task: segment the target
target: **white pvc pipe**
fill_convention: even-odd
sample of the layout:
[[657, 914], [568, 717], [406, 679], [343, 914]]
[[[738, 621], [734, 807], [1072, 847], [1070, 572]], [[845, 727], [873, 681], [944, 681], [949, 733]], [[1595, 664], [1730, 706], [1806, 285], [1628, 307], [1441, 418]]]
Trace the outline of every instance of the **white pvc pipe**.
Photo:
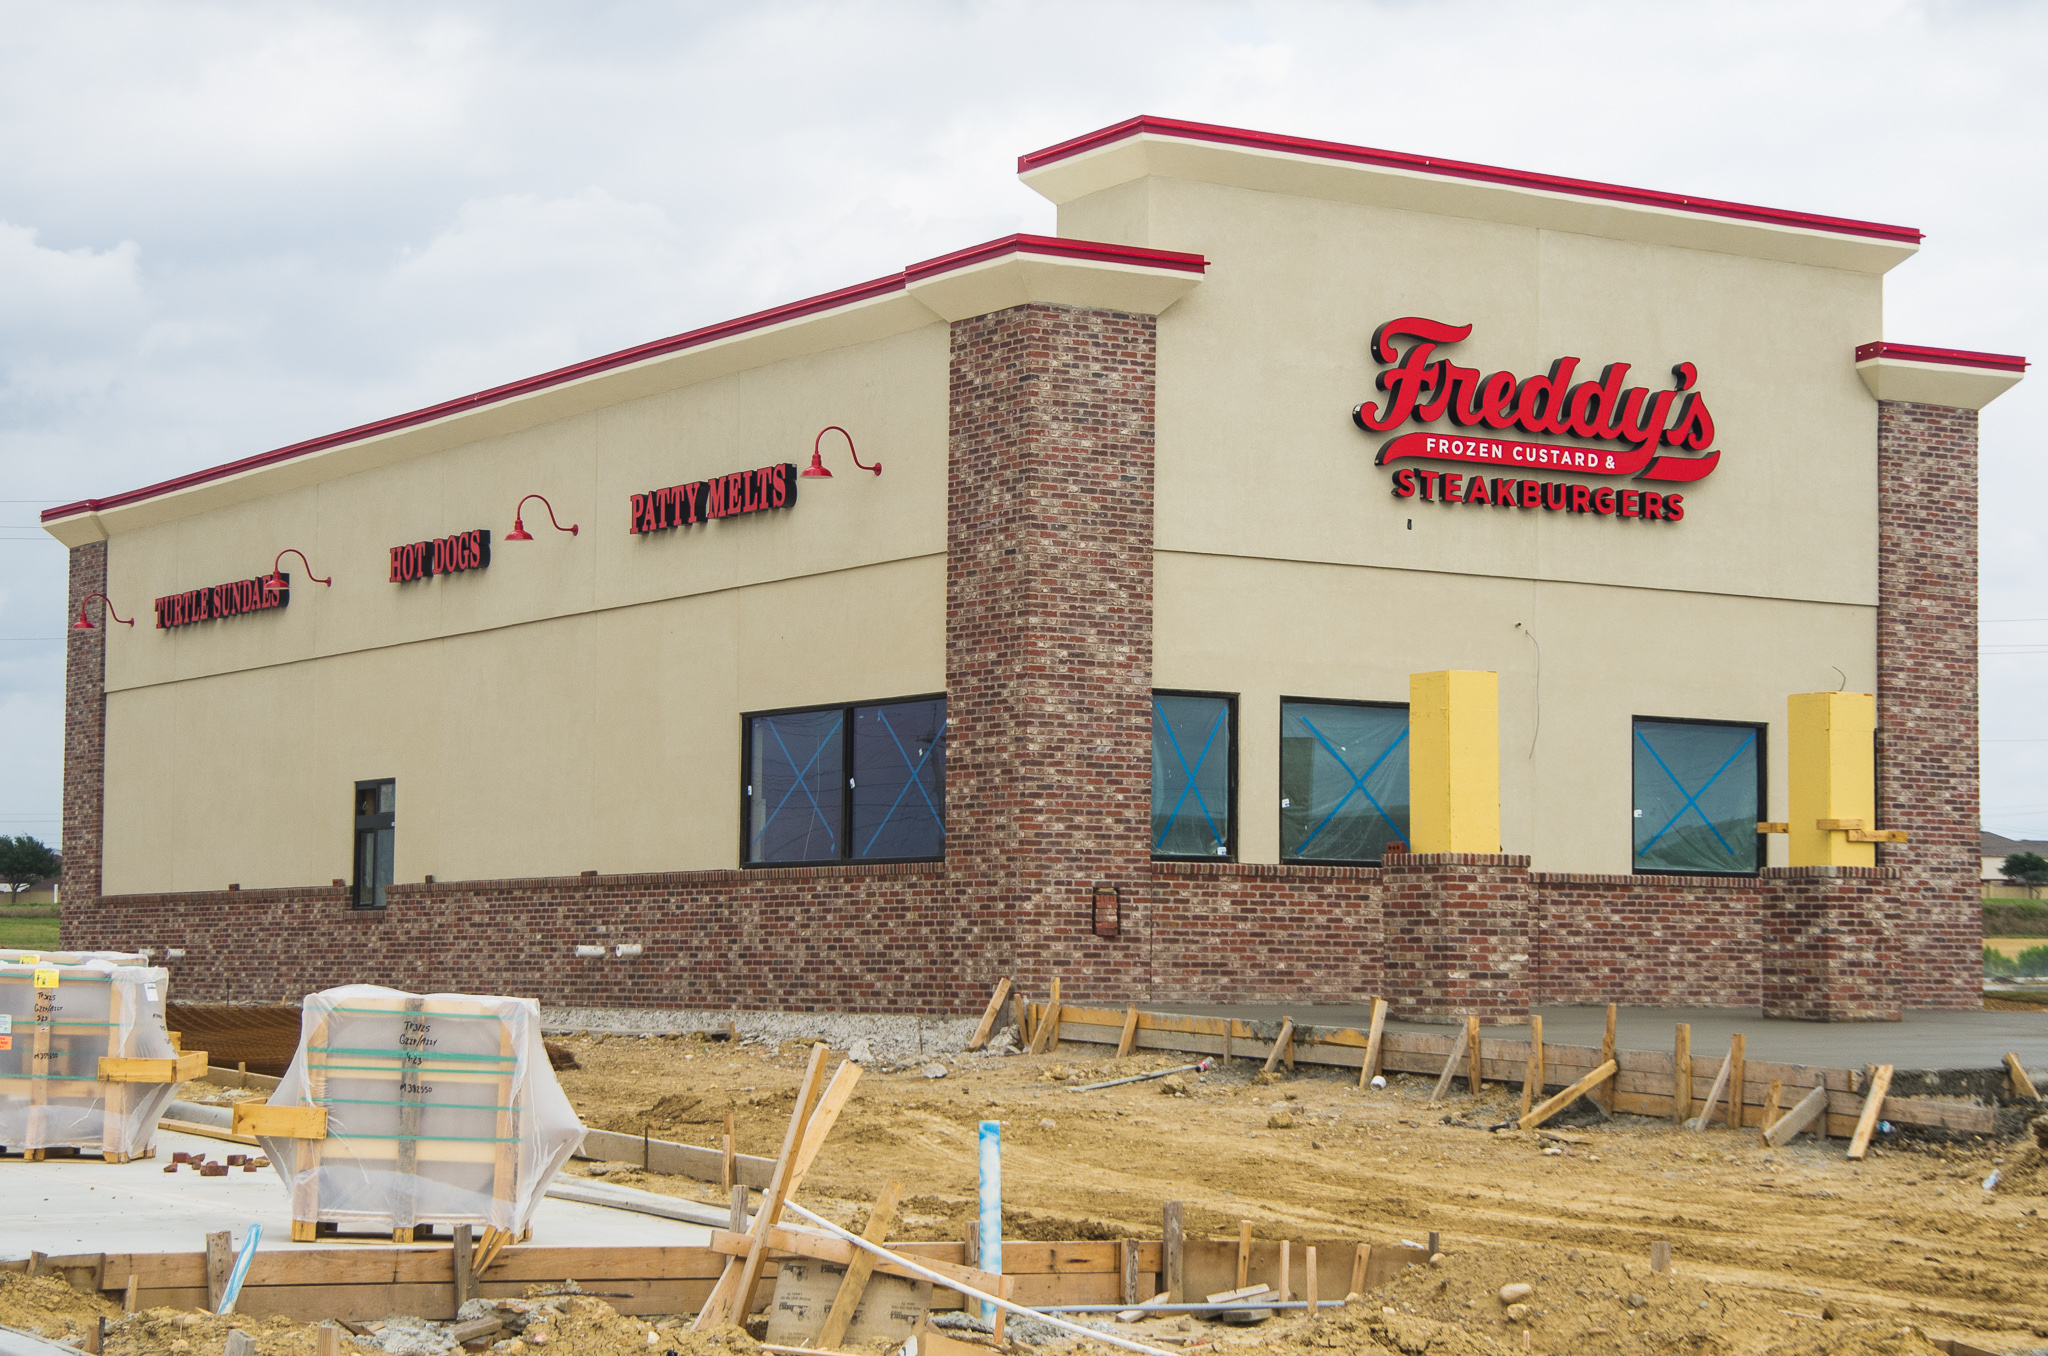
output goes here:
[[[997, 1274], [1003, 1271], [1001, 1188], [1001, 1154], [1000, 1121], [981, 1121], [979, 1127], [979, 1224], [978, 1245], [980, 1269]], [[996, 1309], [985, 1303], [980, 1310], [983, 1321], [993, 1323]]]
[[785, 1201], [784, 1209], [873, 1254], [940, 1286], [1091, 1341], [1100, 1342], [1148, 1356], [1177, 1356], [1172, 1353], [1060, 1318], [975, 1289], [850, 1232], [792, 1201]]

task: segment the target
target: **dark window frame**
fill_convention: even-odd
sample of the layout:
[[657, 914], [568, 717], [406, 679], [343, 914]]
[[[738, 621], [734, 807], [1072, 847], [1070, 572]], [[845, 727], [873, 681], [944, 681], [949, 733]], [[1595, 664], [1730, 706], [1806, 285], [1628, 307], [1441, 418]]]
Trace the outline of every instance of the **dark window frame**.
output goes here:
[[[353, 787], [351, 803], [352, 813], [356, 810], [363, 792], [390, 786], [393, 792], [394, 810], [367, 815], [353, 813], [351, 864], [350, 907], [354, 910], [378, 910], [388, 907], [388, 903], [363, 902], [366, 883], [361, 879], [362, 841], [365, 834], [388, 830], [392, 832], [393, 877], [395, 882], [395, 777], [356, 780]], [[375, 884], [374, 880], [367, 883], [367, 888], [374, 893]]]
[[[1412, 711], [1412, 703], [1380, 700], [1340, 699], [1282, 695], [1279, 699], [1279, 711], [1276, 726], [1280, 740], [1279, 756], [1284, 760], [1285, 750], [1287, 706], [1291, 703], [1325, 706], [1347, 706]], [[1382, 859], [1355, 859], [1312, 857], [1290, 857], [1285, 854], [1285, 829], [1284, 808], [1276, 804], [1275, 813], [1281, 847], [1280, 862], [1292, 865], [1382, 866]], [[1284, 762], [1280, 769], [1284, 783]], [[1409, 730], [1412, 734], [1412, 716]]]
[[1156, 718], [1156, 703], [1152, 700], [1161, 697], [1183, 697], [1220, 699], [1226, 703], [1229, 740], [1227, 776], [1227, 807], [1228, 827], [1224, 854], [1195, 855], [1163, 853], [1157, 850], [1148, 796], [1147, 833], [1151, 859], [1159, 861], [1220, 862], [1236, 863], [1239, 859], [1239, 803], [1240, 693], [1205, 690], [1153, 688], [1148, 695], [1148, 718]]
[[1630, 719], [1629, 738], [1631, 781], [1630, 859], [1632, 875], [1658, 875], [1740, 879], [1755, 879], [1768, 865], [1768, 834], [1756, 833], [1755, 869], [1751, 871], [1716, 871], [1637, 868], [1635, 864], [1633, 817], [1637, 796], [1634, 775], [1637, 722], [1734, 728], [1754, 731], [1756, 738], [1756, 821], [1769, 823], [1768, 792], [1768, 722], [1633, 714]]
[[[947, 702], [947, 694], [942, 691], [854, 702], [841, 702], [763, 709], [741, 713], [741, 775], [738, 860], [743, 870], [845, 865], [859, 865], [945, 861], [945, 845], [951, 842], [944, 818], [949, 817], [942, 771], [940, 804], [942, 849], [937, 856], [895, 857], [860, 857], [852, 855], [854, 799], [848, 792], [852, 781], [855, 752], [854, 723], [857, 710], [929, 701]], [[841, 711], [845, 716], [840, 775], [841, 804], [837, 832], [841, 848], [839, 856], [798, 861], [750, 861], [750, 837], [752, 805], [753, 723], [757, 718], [798, 715], [824, 711]], [[941, 728], [941, 738], [950, 736], [951, 712], [948, 704], [946, 719]]]

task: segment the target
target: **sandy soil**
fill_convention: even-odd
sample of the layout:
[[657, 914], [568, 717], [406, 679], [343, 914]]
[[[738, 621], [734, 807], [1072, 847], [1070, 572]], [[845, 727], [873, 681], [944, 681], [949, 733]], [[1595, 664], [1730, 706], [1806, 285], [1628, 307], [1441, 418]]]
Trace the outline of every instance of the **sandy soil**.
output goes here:
[[[1572, 1337], [1559, 1316], [1532, 1322], [1537, 1350], [1653, 1350], [1619, 1310], [1647, 1285], [1697, 1289], [1716, 1321], [1695, 1326], [1714, 1351], [1764, 1351], [1793, 1339], [1802, 1310], [1877, 1324], [1875, 1342], [1904, 1323], [2001, 1351], [2033, 1350], [2048, 1333], [2048, 1269], [2042, 1262], [2048, 1183], [2035, 1148], [2018, 1144], [1880, 1145], [1864, 1163], [1846, 1162], [1841, 1140], [1764, 1150], [1754, 1131], [1679, 1132], [1668, 1123], [1627, 1116], [1571, 1131], [1587, 1142], [1554, 1147], [1535, 1134], [1487, 1132], [1520, 1108], [1513, 1088], [1426, 1105], [1434, 1080], [1398, 1077], [1386, 1091], [1360, 1093], [1353, 1080], [1303, 1071], [1275, 1085], [1256, 1082], [1250, 1064], [1193, 1079], [1186, 1096], [1161, 1095], [1155, 1082], [1074, 1095], [1067, 1085], [1177, 1063], [1164, 1055], [1117, 1061], [1075, 1047], [1049, 1056], [962, 1057], [942, 1080], [909, 1072], [866, 1075], [802, 1191], [813, 1210], [850, 1223], [892, 1174], [910, 1191], [900, 1237], [960, 1238], [974, 1209], [976, 1123], [1001, 1120], [1009, 1237], [1158, 1237], [1161, 1202], [1182, 1200], [1189, 1233], [1233, 1238], [1242, 1219], [1262, 1238], [1352, 1237], [1389, 1242], [1442, 1233], [1448, 1279], [1494, 1286], [1546, 1273], [1572, 1311], [1605, 1315], [1610, 1334]], [[570, 1041], [583, 1067], [559, 1075], [588, 1125], [712, 1146], [730, 1109], [743, 1153], [777, 1152], [807, 1049], [792, 1042], [774, 1050], [687, 1039], [589, 1036]], [[600, 1164], [607, 1179], [712, 1201], [717, 1187]], [[1466, 1327], [1489, 1313], [1475, 1294], [1452, 1292], [1431, 1314]], [[1647, 1259], [1653, 1239], [1673, 1244], [1672, 1278], [1649, 1278]], [[1740, 1324], [1718, 1317], [1731, 1302], [1750, 1312]], [[1991, 1193], [1980, 1184], [1997, 1167], [2003, 1183]], [[1295, 1128], [1268, 1127], [1283, 1109]], [[1578, 1291], [1624, 1295], [1595, 1303]]]

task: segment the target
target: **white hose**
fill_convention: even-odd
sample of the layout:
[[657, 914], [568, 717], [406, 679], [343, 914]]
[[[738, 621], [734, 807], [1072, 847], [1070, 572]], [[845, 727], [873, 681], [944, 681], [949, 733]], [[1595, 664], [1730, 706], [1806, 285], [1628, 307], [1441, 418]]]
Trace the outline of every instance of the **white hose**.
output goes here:
[[1092, 1341], [1097, 1341], [1149, 1356], [1171, 1356], [1175, 1354], [1028, 1308], [1006, 1299], [979, 1291], [856, 1235], [791, 1201], [785, 1201], [784, 1209], [875, 1255], [943, 1287], [1000, 1307], [1010, 1312]]

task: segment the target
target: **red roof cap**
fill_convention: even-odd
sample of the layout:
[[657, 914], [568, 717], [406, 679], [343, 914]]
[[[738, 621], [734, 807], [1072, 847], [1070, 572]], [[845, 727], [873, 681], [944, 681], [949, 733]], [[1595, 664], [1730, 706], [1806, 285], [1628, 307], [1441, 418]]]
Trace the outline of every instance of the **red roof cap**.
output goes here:
[[1364, 147], [1145, 115], [1141, 115], [1018, 158], [1020, 174], [1145, 133], [1463, 179], [1506, 186], [1790, 227], [1916, 244], [1924, 234], [1915, 228], [1770, 208]]
[[1901, 360], [2024, 373], [2029, 362], [2022, 356], [1928, 347], [1880, 341], [1861, 344], [1854, 350], [1857, 363], [1885, 356]]

